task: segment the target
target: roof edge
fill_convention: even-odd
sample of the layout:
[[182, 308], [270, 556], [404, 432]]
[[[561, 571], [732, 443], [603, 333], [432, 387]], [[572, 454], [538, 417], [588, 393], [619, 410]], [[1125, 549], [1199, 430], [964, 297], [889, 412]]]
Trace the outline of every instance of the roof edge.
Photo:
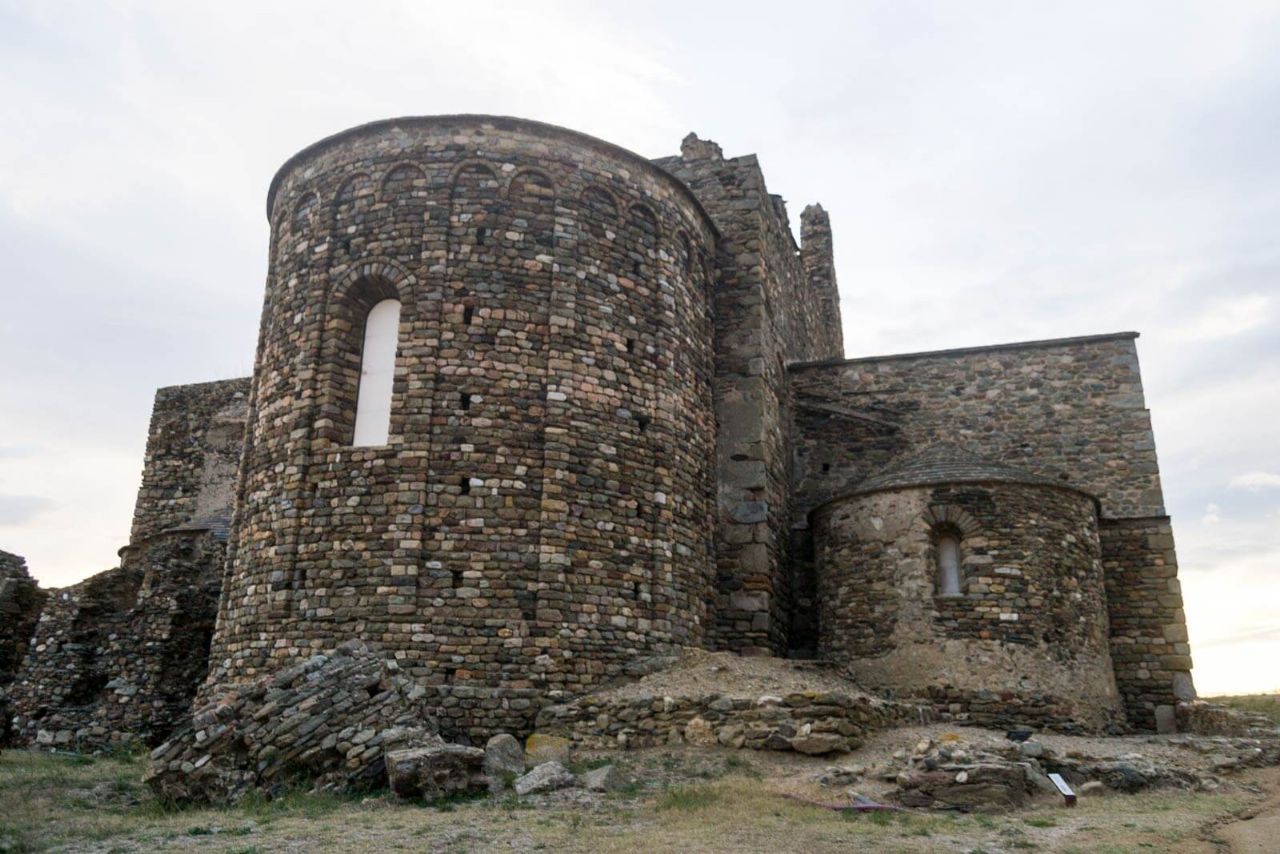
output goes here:
[[347, 128], [322, 138], [302, 148], [286, 160], [277, 170], [270, 183], [267, 196], [266, 211], [269, 222], [277, 191], [286, 175], [305, 160], [344, 140], [398, 126], [426, 126], [451, 122], [490, 122], [511, 123], [541, 132], [564, 136], [639, 163], [676, 187], [687, 200], [691, 201], [709, 229], [717, 237], [721, 236], [713, 220], [693, 191], [679, 178], [649, 159], [621, 146], [579, 131], [548, 123], [511, 116], [463, 113], [422, 116], [405, 116], [377, 120]]
[[861, 490], [857, 485], [830, 498], [815, 506], [807, 513], [810, 516], [840, 501], [879, 493], [929, 488], [938, 486], [988, 484], [1011, 484], [1061, 490], [1075, 493], [1089, 500], [1093, 505], [1100, 523], [1103, 519], [1100, 498], [1081, 487], [1067, 482], [1060, 483], [1049, 480], [1007, 478], [972, 476], [962, 476], [932, 479], [918, 483], [878, 486]]
[[987, 352], [1027, 349], [1044, 349], [1066, 345], [1095, 343], [1110, 340], [1134, 340], [1141, 336], [1136, 330], [1110, 333], [1015, 342], [991, 345], [912, 352], [841, 359], [832, 359], [793, 363], [787, 366], [787, 370], [799, 370], [822, 367], [948, 356], [977, 354]]

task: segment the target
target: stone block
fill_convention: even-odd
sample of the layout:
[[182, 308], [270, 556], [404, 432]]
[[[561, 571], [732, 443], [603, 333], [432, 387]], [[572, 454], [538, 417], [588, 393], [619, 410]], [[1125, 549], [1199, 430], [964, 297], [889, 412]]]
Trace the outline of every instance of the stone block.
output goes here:
[[575, 777], [562, 763], [555, 761], [549, 761], [538, 765], [530, 771], [516, 780], [513, 786], [517, 795], [523, 796], [551, 791], [572, 786], [575, 782]]
[[476, 748], [453, 744], [444, 744], [439, 746], [391, 751], [386, 756], [387, 773], [393, 793], [402, 798], [419, 798], [430, 801], [454, 795], [476, 793], [489, 789], [484, 771], [485, 751]]

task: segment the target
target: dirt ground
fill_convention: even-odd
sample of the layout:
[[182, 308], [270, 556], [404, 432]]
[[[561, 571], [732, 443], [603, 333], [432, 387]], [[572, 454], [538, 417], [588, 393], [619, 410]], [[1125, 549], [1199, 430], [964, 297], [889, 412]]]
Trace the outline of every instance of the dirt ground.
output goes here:
[[[1227, 777], [1216, 791], [1161, 790], [1083, 798], [1075, 809], [1065, 809], [1058, 798], [1044, 796], [1025, 809], [999, 814], [900, 812], [845, 815], [794, 799], [847, 804], [846, 788], [820, 785], [817, 780], [833, 762], [794, 754], [685, 747], [576, 758], [579, 770], [612, 758], [632, 783], [622, 791], [601, 796], [574, 789], [522, 799], [511, 796], [428, 804], [399, 802], [387, 795], [343, 797], [299, 793], [274, 801], [254, 799], [227, 809], [167, 809], [140, 784], [142, 760], [77, 757], [6, 751], [0, 758], [0, 853], [55, 850], [109, 852], [210, 850], [243, 854], [272, 851], [533, 851], [628, 852], [667, 850], [728, 851], [804, 851], [1005, 852], [1031, 850], [1074, 852], [1170, 851], [1175, 852], [1275, 851], [1280, 817], [1280, 768], [1249, 771]], [[925, 736], [942, 739], [957, 736], [972, 746], [998, 742], [1000, 733], [926, 727], [883, 732], [837, 764], [874, 764]], [[1098, 756], [1159, 748], [1146, 739], [1072, 739], [1045, 735], [1044, 743], [1064, 751], [1086, 749]]]

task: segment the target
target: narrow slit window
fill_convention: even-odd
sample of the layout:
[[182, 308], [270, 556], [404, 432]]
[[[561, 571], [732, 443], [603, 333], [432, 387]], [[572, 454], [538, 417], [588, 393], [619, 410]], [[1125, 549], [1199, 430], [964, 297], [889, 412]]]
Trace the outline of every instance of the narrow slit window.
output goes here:
[[394, 299], [384, 299], [373, 306], [366, 319], [353, 441], [354, 446], [371, 446], [384, 445], [388, 442], [401, 303]]
[[937, 556], [937, 587], [938, 595], [946, 597], [955, 597], [961, 595], [960, 573], [960, 543], [958, 538], [952, 534], [947, 533], [940, 536], [937, 540], [936, 546]]

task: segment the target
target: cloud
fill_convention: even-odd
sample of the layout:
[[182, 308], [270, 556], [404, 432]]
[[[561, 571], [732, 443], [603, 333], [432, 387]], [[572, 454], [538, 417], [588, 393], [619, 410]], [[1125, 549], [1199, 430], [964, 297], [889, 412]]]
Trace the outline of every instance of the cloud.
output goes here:
[[1280, 474], [1261, 471], [1254, 471], [1232, 477], [1228, 488], [1235, 489], [1244, 489], [1256, 492], [1264, 489], [1275, 488], [1280, 488]]
[[43, 513], [53, 509], [57, 504], [52, 500], [44, 497], [33, 495], [12, 495], [0, 494], [0, 526], [16, 526], [24, 524], [35, 519]]
[[1251, 294], [1238, 298], [1217, 301], [1204, 309], [1192, 322], [1177, 332], [1179, 338], [1195, 341], [1209, 341], [1232, 337], [1266, 325], [1270, 319], [1271, 300], [1266, 296]]
[[1218, 525], [1222, 520], [1220, 513], [1221, 508], [1215, 503], [1211, 503], [1206, 506], [1204, 514], [1200, 520], [1202, 525]]

